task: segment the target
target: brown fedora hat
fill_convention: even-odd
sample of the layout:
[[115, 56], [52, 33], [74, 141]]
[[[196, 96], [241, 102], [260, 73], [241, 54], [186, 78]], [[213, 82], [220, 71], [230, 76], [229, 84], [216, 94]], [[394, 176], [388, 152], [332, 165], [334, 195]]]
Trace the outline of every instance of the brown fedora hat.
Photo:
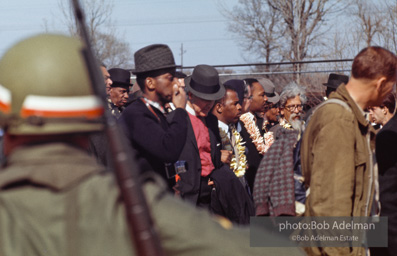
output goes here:
[[174, 57], [171, 50], [170, 50], [169, 46], [162, 44], [153, 44], [140, 49], [134, 55], [135, 67], [134, 74], [143, 73], [156, 70], [170, 68], [174, 68], [178, 66], [175, 63]]
[[225, 94], [225, 87], [221, 84], [219, 79], [219, 75], [216, 69], [211, 66], [207, 65], [197, 65], [194, 69], [192, 75], [185, 78], [185, 83], [188, 91], [194, 95], [202, 99], [207, 100], [217, 100], [222, 98]]

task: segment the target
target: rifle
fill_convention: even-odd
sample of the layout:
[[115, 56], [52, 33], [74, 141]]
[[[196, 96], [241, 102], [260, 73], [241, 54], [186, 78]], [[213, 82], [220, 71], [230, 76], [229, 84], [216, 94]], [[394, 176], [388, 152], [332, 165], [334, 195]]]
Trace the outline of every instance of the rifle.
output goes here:
[[[143, 193], [139, 176], [139, 170], [136, 162], [131, 160], [136, 158], [130, 148], [126, 146], [124, 141], [120, 135], [120, 132], [117, 126], [116, 120], [109, 111], [105, 111], [104, 115], [107, 135], [109, 142], [113, 161], [114, 159], [115, 173], [116, 177], [125, 206], [127, 221], [129, 228], [131, 241], [135, 247], [137, 255], [152, 256], [164, 255], [160, 241], [153, 227], [153, 222]], [[91, 45], [85, 23], [85, 19], [83, 11], [78, 0], [72, 0], [76, 22], [81, 36], [86, 46], [82, 51], [92, 83], [93, 91], [102, 101], [105, 110], [107, 107], [105, 85], [96, 60], [93, 54]]]

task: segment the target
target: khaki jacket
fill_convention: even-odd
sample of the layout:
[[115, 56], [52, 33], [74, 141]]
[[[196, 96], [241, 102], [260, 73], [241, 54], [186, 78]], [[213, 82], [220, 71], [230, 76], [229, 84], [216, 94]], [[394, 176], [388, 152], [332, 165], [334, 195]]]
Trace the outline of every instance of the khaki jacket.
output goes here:
[[[306, 186], [311, 190], [306, 202], [306, 209], [305, 216], [369, 216], [374, 195], [375, 179], [373, 164], [373, 142], [375, 135], [373, 128], [365, 118], [364, 113], [353, 100], [346, 89], [345, 85], [341, 85], [330, 98], [340, 99], [349, 106], [350, 110], [337, 103], [329, 103], [316, 109], [310, 119], [304, 134], [301, 147], [301, 157], [302, 171]], [[312, 255], [362, 255], [364, 248], [309, 248], [308, 253]]]

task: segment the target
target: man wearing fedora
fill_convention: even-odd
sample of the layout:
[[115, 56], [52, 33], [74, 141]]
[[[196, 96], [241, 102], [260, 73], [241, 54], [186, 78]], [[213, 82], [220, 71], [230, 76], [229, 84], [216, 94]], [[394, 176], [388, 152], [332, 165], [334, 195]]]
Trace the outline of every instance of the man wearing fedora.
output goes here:
[[[186, 100], [186, 94], [184, 90], [178, 86], [177, 79], [174, 77], [176, 66], [173, 55], [170, 49], [167, 45], [159, 44], [153, 44], [145, 47], [137, 51], [134, 55], [136, 80], [142, 92], [142, 97], [130, 104], [123, 112], [119, 120], [119, 122], [124, 129], [125, 134], [132, 146], [137, 152], [137, 157], [143, 171], [154, 170], [167, 180], [170, 190], [175, 183], [173, 176], [174, 175], [173, 164], [177, 161], [186, 140], [187, 128], [186, 120], [187, 114], [185, 110]], [[169, 124], [165, 117], [165, 112], [164, 105], [169, 102], [172, 102], [176, 108], [172, 119]]]
[[327, 87], [326, 90], [326, 95], [325, 99], [329, 99], [328, 98], [331, 93], [332, 92], [336, 91], [337, 88], [342, 84], [347, 84], [349, 80], [349, 77], [345, 75], [333, 73], [330, 73], [327, 83], [322, 83]]
[[[326, 86], [325, 97], [324, 95], [324, 100], [327, 100], [332, 92], [336, 91], [337, 88], [342, 84], [347, 84], [349, 80], [349, 77], [345, 75], [333, 73], [330, 73], [328, 79], [327, 83], [323, 83], [324, 86]], [[306, 113], [304, 117], [304, 121], [307, 122], [308, 122], [313, 112], [316, 108], [316, 106], [315, 106], [306, 111]]]
[[[187, 121], [187, 139], [179, 159], [186, 162], [186, 172], [179, 173], [177, 177], [177, 183], [175, 187], [176, 194], [195, 205], [209, 210], [214, 213], [224, 216], [236, 223], [243, 224], [248, 224], [250, 215], [249, 212], [252, 206], [249, 198], [247, 198], [245, 189], [240, 181], [234, 173], [229, 169], [228, 165], [223, 165], [221, 161], [221, 138], [219, 132], [217, 118], [213, 115], [208, 115], [214, 105], [215, 101], [224, 97], [226, 89], [220, 82], [218, 73], [215, 68], [207, 65], [199, 65], [194, 68], [192, 75], [185, 79], [186, 88], [188, 93], [188, 101], [186, 107], [188, 114]], [[169, 118], [174, 118], [174, 111], [169, 114]]]
[[130, 72], [124, 69], [118, 68], [113, 68], [109, 70], [110, 78], [113, 82], [110, 85], [109, 95], [107, 100], [108, 102], [108, 107], [114, 117], [119, 118], [121, 114], [125, 107], [129, 97], [130, 86], [133, 86], [130, 82]]
[[[183, 173], [180, 173], [177, 178], [177, 183], [175, 187], [176, 193], [186, 200], [191, 202], [195, 205], [209, 209], [210, 205], [211, 193], [212, 188], [209, 184], [210, 177], [213, 170], [221, 167], [220, 154], [221, 145], [217, 142], [220, 141], [220, 134], [212, 131], [217, 130], [218, 122], [215, 116], [207, 116], [212, 108], [215, 101], [223, 97], [225, 93], [225, 87], [220, 83], [218, 73], [215, 68], [207, 65], [199, 65], [194, 68], [192, 75], [185, 78], [185, 83], [188, 96], [188, 101], [186, 107], [188, 115], [185, 119], [187, 126], [187, 139], [179, 159], [186, 162], [187, 171]], [[174, 119], [176, 114], [174, 110], [167, 118]], [[213, 126], [215, 129], [208, 129]]]

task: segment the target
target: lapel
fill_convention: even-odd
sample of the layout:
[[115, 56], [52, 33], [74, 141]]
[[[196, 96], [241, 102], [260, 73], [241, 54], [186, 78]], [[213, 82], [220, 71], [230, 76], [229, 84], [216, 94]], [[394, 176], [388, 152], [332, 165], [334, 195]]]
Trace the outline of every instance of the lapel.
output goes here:
[[[205, 120], [207, 128], [209, 133], [211, 150], [211, 155], [212, 161], [216, 169], [219, 166], [218, 161], [220, 164], [220, 157], [221, 141], [218, 128], [218, 123], [217, 119], [212, 117], [208, 116]], [[196, 153], [199, 155], [199, 152], [197, 142], [189, 115], [187, 117], [188, 126], [186, 127], [188, 128], [187, 133], [187, 144], [190, 143], [189, 147], [193, 147]], [[212, 126], [214, 126], [217, 132], [215, 134], [212, 128]]]
[[[211, 157], [214, 158], [214, 154], [216, 149], [217, 143], [218, 145], [217, 140], [215, 134], [213, 133], [211, 129], [207, 129], [209, 130], [209, 134], [211, 147]], [[214, 163], [214, 160], [213, 161]]]
[[137, 105], [138, 103], [146, 114], [147, 113], [150, 117], [158, 122], [162, 128], [166, 130], [168, 127], [167, 117], [158, 109], [157, 108], [152, 106], [150, 108], [154, 111], [152, 112], [149, 108], [142, 100], [138, 100], [137, 103], [138, 101]]
[[266, 131], [262, 129], [263, 125], [264, 119], [260, 117], [256, 114], [255, 113], [256, 123], [256, 124], [260, 132], [261, 136], [263, 136], [265, 132]]
[[222, 147], [222, 143], [219, 131], [218, 124], [218, 120], [215, 116], [211, 115], [207, 115], [206, 122], [208, 129], [210, 137], [211, 149], [211, 155], [212, 161], [215, 167], [215, 168], [219, 168], [221, 164], [221, 163], [220, 159], [221, 155], [220, 151]]
[[192, 125], [189, 115], [187, 115], [188, 128], [187, 133], [187, 140], [190, 141], [190, 142], [197, 153], [198, 155], [199, 153], [198, 147], [196, 139]]

